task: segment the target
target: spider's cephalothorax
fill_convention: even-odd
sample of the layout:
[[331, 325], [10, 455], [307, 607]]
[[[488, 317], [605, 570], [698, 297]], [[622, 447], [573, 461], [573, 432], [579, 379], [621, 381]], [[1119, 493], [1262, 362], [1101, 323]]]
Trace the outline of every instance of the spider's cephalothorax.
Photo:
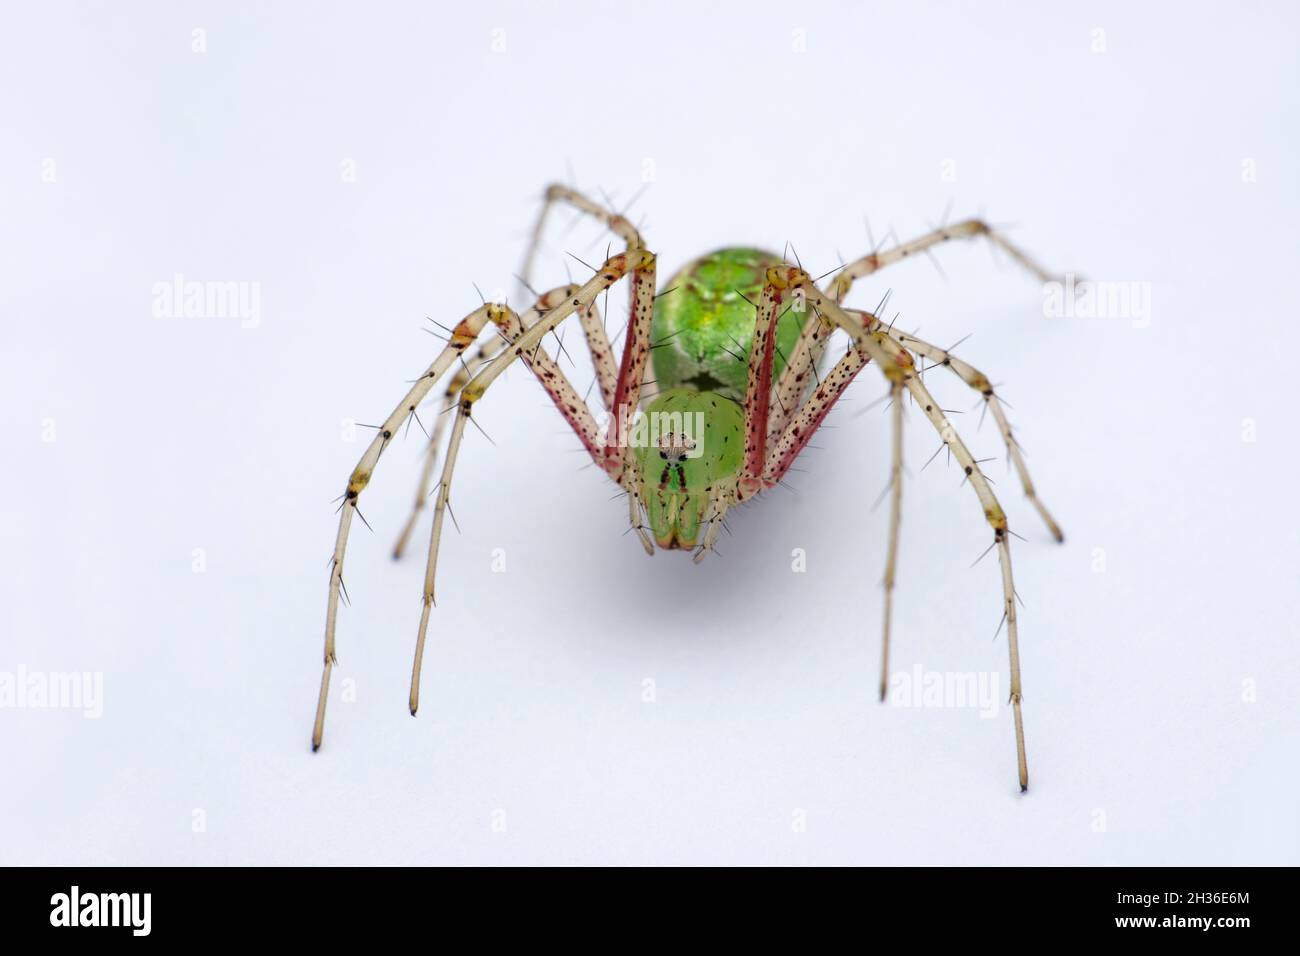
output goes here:
[[[521, 361], [532, 371], [593, 460], [627, 495], [629, 520], [645, 549], [691, 550], [697, 562], [712, 551], [726, 511], [779, 483], [845, 390], [868, 363], [877, 366], [889, 389], [892, 431], [891, 506], [884, 590], [880, 695], [885, 699], [901, 499], [903, 399], [907, 392], [961, 468], [991, 529], [1001, 568], [1002, 612], [1008, 638], [1018, 774], [1022, 790], [1028, 782], [1022, 719], [1017, 615], [1007, 517], [977, 462], [921, 379], [916, 359], [947, 368], [980, 395], [999, 430], [1025, 493], [1058, 541], [1062, 533], [1035, 493], [1006, 416], [988, 377], [952, 353], [895, 329], [871, 313], [842, 305], [856, 280], [951, 239], [984, 237], [1045, 282], [1053, 278], [980, 219], [941, 227], [910, 242], [871, 252], [844, 265], [822, 289], [800, 266], [754, 248], [727, 248], [691, 261], [656, 294], [657, 259], [629, 220], [565, 186], [549, 186], [523, 269], [525, 285], [549, 208], [558, 201], [602, 222], [626, 244], [588, 279], [546, 291], [523, 313], [487, 302], [450, 329], [446, 346], [380, 427], [353, 471], [344, 493], [330, 579], [323, 672], [311, 742], [320, 747], [335, 650], [335, 628], [343, 581], [343, 561], [353, 514], [383, 451], [440, 380], [451, 374], [444, 396], [454, 415], [440, 415], [431, 438], [412, 513], [393, 553], [401, 556], [433, 483], [437, 455], [447, 421], [453, 422], [437, 492], [409, 700], [412, 715], [418, 708], [421, 660], [433, 605], [438, 548], [459, 449], [475, 405], [510, 364]], [[581, 323], [609, 426], [599, 427], [591, 409], [544, 347], [544, 338], [572, 315]], [[601, 294], [625, 278], [630, 285], [631, 307], [618, 362], [597, 305]], [[817, 372], [828, 338], [836, 331], [848, 335], [848, 351], [822, 375]]]

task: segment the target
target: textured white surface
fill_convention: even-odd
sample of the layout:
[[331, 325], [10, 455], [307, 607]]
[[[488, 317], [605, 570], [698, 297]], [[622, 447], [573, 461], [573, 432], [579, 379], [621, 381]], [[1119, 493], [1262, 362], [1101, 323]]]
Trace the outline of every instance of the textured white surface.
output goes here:
[[[104, 713], [0, 708], [0, 863], [1297, 863], [1297, 534], [1292, 390], [1296, 370], [1296, 11], [1282, 4], [1141, 10], [1119, 3], [1044, 9], [756, 4], [723, 16], [691, 3], [675, 15], [577, 10], [563, 19], [500, 3], [438, 12], [296, 3], [254, 13], [215, 4], [10, 9], [0, 36], [1, 383], [6, 485], [0, 504], [0, 671], [102, 671]], [[395, 566], [386, 554], [411, 497], [421, 445], [414, 437], [388, 451], [362, 505], [377, 534], [355, 526], [325, 748], [308, 752], [337, 495], [363, 444], [341, 440], [340, 420], [379, 421], [439, 345], [421, 331], [426, 314], [451, 324], [478, 302], [472, 286], [510, 288], [541, 187], [569, 163], [579, 185], [630, 198], [649, 169], [656, 180], [635, 207], [666, 271], [721, 243], [793, 244], [811, 272], [868, 249], [862, 219], [905, 236], [981, 208], [1049, 266], [1151, 284], [1151, 322], [1043, 318], [1040, 287], [980, 246], [942, 248], [945, 281], [923, 260], [889, 270], [854, 294], [866, 306], [891, 287], [904, 324], [945, 345], [974, 332], [960, 352], [1002, 385], [1040, 490], [1068, 532], [1064, 547], [1052, 546], [1000, 460], [989, 465], [1015, 530], [1032, 790], [1017, 794], [1009, 711], [881, 706], [874, 700], [886, 509], [869, 509], [886, 481], [887, 418], [854, 415], [882, 392], [869, 368], [791, 482], [736, 518], [717, 561], [640, 553], [609, 483], [589, 469], [539, 388], [518, 368], [479, 407], [495, 447], [470, 430], [454, 499], [463, 534], [447, 536], [419, 719], [404, 710], [423, 557]], [[941, 461], [919, 472], [937, 441], [917, 413], [909, 413], [895, 667], [993, 674], [1007, 692], [996, 561], [970, 566], [989, 538], [972, 494]], [[260, 283], [260, 323], [152, 317], [152, 286], [174, 276]], [[606, 240], [560, 215], [537, 281], [564, 281], [564, 250], [598, 260]], [[995, 429], [958, 417], [980, 457], [1001, 456]], [[928, 379], [948, 408], [971, 409], [973, 395], [935, 375]], [[791, 573], [792, 549], [806, 549], [807, 573]]]

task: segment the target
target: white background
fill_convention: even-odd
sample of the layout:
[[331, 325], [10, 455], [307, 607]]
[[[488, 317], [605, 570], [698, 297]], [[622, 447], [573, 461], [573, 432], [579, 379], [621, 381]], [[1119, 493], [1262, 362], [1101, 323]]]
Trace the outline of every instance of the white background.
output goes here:
[[[104, 712], [0, 708], [0, 863], [1297, 863], [1297, 538], [1293, 393], [1297, 347], [1296, 10], [1291, 4], [726, 4], [636, 5], [138, 4], [9, 6], [0, 33], [0, 389], [5, 491], [0, 500], [0, 671], [101, 671]], [[946, 246], [936, 258], [892, 267], [853, 294], [864, 307], [890, 287], [903, 324], [964, 354], [1003, 387], [1039, 487], [1068, 533], [1052, 545], [1001, 459], [988, 464], [1014, 527], [1032, 790], [1017, 793], [1010, 711], [883, 706], [875, 701], [886, 508], [870, 508], [887, 481], [888, 417], [859, 413], [884, 390], [869, 368], [784, 489], [735, 516], [719, 557], [697, 567], [677, 552], [646, 558], [626, 528], [626, 512], [529, 375], [517, 368], [481, 404], [461, 458], [454, 506], [463, 531], [446, 537], [419, 718], [405, 712], [424, 561], [388, 560], [418, 472], [419, 432], [389, 450], [361, 505], [376, 534], [355, 523], [325, 748], [309, 753], [336, 497], [369, 436], [346, 442], [342, 420], [380, 421], [435, 352], [425, 315], [450, 325], [479, 303], [473, 287], [510, 289], [542, 187], [572, 168], [575, 184], [625, 201], [653, 178], [634, 208], [666, 272], [719, 244], [793, 245], [813, 273], [870, 249], [864, 224], [905, 237], [980, 209], [1051, 267], [1151, 285], [1151, 319], [1045, 319], [1040, 286], [981, 244]], [[938, 441], [916, 410], [910, 412], [894, 666], [993, 675], [1007, 691], [997, 566], [975, 498], [943, 460], [919, 471]], [[153, 286], [174, 277], [259, 283], [261, 322], [153, 317]], [[564, 282], [566, 251], [599, 260], [607, 239], [558, 215], [537, 282]], [[956, 418], [981, 458], [1002, 456], [996, 430], [970, 413]], [[948, 408], [971, 410], [976, 396], [935, 373], [927, 378]]]

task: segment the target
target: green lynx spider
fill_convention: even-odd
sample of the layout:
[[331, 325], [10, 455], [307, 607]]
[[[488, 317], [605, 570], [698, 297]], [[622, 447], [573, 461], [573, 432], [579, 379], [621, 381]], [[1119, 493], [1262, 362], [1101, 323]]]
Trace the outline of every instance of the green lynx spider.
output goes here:
[[[436, 496], [409, 699], [410, 713], [417, 712], [422, 658], [434, 597], [438, 549], [460, 444], [476, 404], [502, 372], [518, 358], [533, 372], [594, 461], [627, 495], [630, 522], [648, 555], [658, 548], [692, 550], [697, 562], [712, 550], [727, 509], [777, 485], [856, 374], [870, 361], [884, 374], [892, 401], [891, 505], [884, 588], [880, 697], [885, 699], [901, 503], [903, 393], [908, 391], [970, 480], [999, 553], [1020, 788], [1029, 786], [1022, 717], [1017, 617], [1007, 518], [978, 464], [922, 381], [916, 357], [949, 369], [981, 396], [998, 427], [1023, 489], [1058, 542], [1064, 535], [1035, 493], [1016, 440], [988, 377], [948, 351], [898, 331], [870, 312], [841, 305], [856, 280], [950, 239], [984, 236], [1045, 283], [1054, 278], [980, 219], [944, 226], [912, 241], [867, 254], [838, 269], [823, 290], [801, 267], [755, 249], [725, 248], [689, 263], [656, 296], [656, 258], [627, 218], [565, 186], [551, 185], [536, 223], [522, 274], [525, 285], [549, 209], [558, 201], [600, 221], [626, 245], [624, 251], [609, 257], [590, 279], [546, 291], [524, 314], [487, 302], [458, 322], [442, 351], [381, 426], [350, 476], [343, 498], [330, 578], [322, 678], [312, 737], [313, 751], [321, 745], [331, 671], [336, 662], [335, 633], [346, 544], [358, 501], [390, 439], [454, 365], [459, 365], [446, 390], [447, 410], [456, 409]], [[602, 405], [611, 417], [606, 431], [541, 343], [572, 314], [578, 315], [594, 365]], [[630, 279], [630, 313], [621, 360], [617, 365], [596, 299], [624, 277]], [[652, 441], [629, 441], [627, 423], [640, 416], [694, 415], [704, 424], [701, 435], [669, 432]], [[400, 557], [428, 495], [444, 425], [451, 416], [440, 415], [428, 448], [412, 513], [394, 551]], [[828, 338], [839, 328], [852, 339], [846, 354], [821, 378], [816, 371]], [[642, 387], [652, 351], [657, 392], [643, 404]], [[489, 325], [497, 332], [471, 354], [471, 347]]]

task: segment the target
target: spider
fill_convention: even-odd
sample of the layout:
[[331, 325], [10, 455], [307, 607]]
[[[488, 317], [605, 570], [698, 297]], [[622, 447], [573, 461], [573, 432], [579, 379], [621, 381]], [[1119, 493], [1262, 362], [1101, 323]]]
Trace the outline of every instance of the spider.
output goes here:
[[[712, 551], [727, 511], [777, 485], [862, 367], [874, 362], [887, 383], [892, 413], [891, 503], [883, 604], [880, 699], [886, 698], [893, 594], [901, 508], [903, 394], [909, 393], [965, 473], [993, 534], [1001, 570], [1003, 618], [1007, 633], [1019, 786], [1028, 789], [1016, 609], [1007, 518], [977, 462], [923, 382], [918, 358], [948, 369], [984, 399], [1027, 496], [1058, 543], [1064, 535], [1036, 493], [1002, 407], [987, 376], [950, 352], [893, 328], [874, 313], [842, 305], [855, 281], [951, 239], [985, 237], [1045, 283], [1055, 278], [979, 218], [967, 220], [856, 259], [836, 270], [824, 289], [799, 265], [774, 254], [751, 248], [724, 248], [687, 263], [656, 295], [657, 258], [626, 216], [562, 184], [548, 186], [520, 276], [524, 287], [550, 209], [558, 202], [600, 222], [625, 245], [586, 280], [546, 291], [521, 315], [502, 303], [486, 302], [452, 328], [445, 347], [379, 428], [347, 481], [332, 560], [325, 628], [324, 665], [312, 736], [313, 751], [321, 746], [332, 667], [345, 552], [353, 516], [382, 454], [400, 427], [457, 363], [445, 393], [449, 415], [440, 415], [428, 446], [413, 510], [393, 552], [400, 557], [428, 496], [445, 423], [453, 420], [436, 495], [409, 697], [410, 713], [418, 710], [421, 665], [434, 597], [438, 550], [458, 453], [476, 404], [505, 369], [518, 360], [531, 370], [595, 463], [627, 494], [630, 524], [649, 556], [659, 549], [692, 552], [697, 563]], [[545, 336], [575, 313], [581, 325], [609, 423], [604, 429], [542, 343]], [[630, 313], [620, 360], [616, 363], [597, 299], [623, 278], [630, 281]], [[837, 329], [851, 338], [846, 354], [823, 376], [817, 372], [827, 341]], [[656, 394], [642, 396], [652, 354]], [[471, 349], [489, 327], [496, 332], [475, 350]]]

